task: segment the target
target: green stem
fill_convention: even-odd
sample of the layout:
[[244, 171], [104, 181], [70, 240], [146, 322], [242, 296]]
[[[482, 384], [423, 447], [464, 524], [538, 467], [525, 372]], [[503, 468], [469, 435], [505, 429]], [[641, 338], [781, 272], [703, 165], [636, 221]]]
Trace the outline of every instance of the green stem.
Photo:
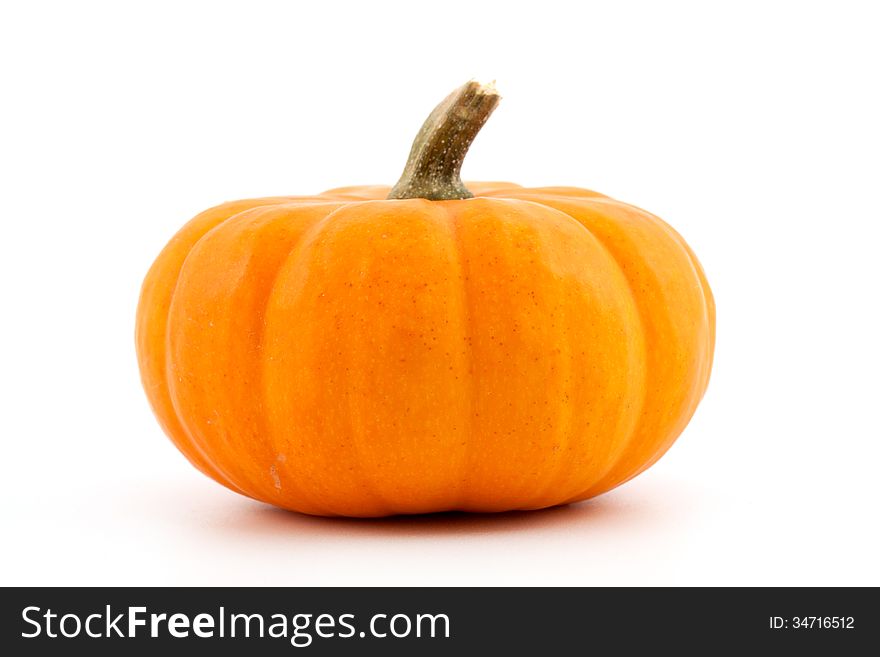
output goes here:
[[400, 179], [390, 192], [388, 199], [422, 198], [432, 200], [450, 200], [471, 198], [473, 194], [465, 187], [460, 178], [460, 172], [463, 160], [472, 142], [501, 99], [492, 84], [486, 85], [471, 81], [456, 90], [437, 106], [426, 120], [415, 139], [406, 166]]

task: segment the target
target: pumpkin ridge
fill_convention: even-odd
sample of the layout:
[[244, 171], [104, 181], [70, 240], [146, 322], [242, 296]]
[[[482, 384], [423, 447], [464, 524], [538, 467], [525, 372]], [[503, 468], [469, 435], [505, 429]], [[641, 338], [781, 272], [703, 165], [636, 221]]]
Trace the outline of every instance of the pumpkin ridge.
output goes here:
[[636, 208], [649, 217], [668, 234], [673, 241], [677, 243], [682, 250], [702, 291], [703, 309], [703, 316], [706, 322], [707, 330], [707, 359], [701, 359], [703, 386], [703, 392], [694, 400], [689, 418], [693, 414], [706, 389], [711, 372], [712, 361], [711, 357], [714, 351], [711, 334], [714, 320], [710, 315], [707, 290], [708, 286], [704, 281], [704, 276], [693, 252], [678, 232], [674, 228], [657, 216], [640, 208]]
[[[461, 285], [461, 307], [463, 311], [462, 323], [466, 328], [467, 359], [469, 371], [474, 371], [472, 308], [472, 296], [469, 291], [469, 287], [471, 279], [466, 264], [466, 260], [463, 256], [462, 238], [459, 229], [460, 216], [453, 209], [460, 206], [443, 203], [447, 216], [459, 270], [462, 276]], [[457, 510], [466, 511], [470, 503], [468, 489], [473, 490], [471, 479], [473, 468], [473, 457], [475, 441], [470, 441], [466, 457], [462, 461], [462, 470], [459, 479], [459, 491], [449, 510]], [[467, 416], [469, 429], [468, 434], [473, 435], [475, 404], [477, 384], [476, 376], [467, 377], [468, 395], [470, 411]]]
[[[568, 198], [560, 201], [576, 207], [582, 206], [588, 210], [607, 217], [612, 223], [616, 220], [613, 215], [604, 215], [600, 206], [606, 206], [635, 214], [639, 220], [645, 221], [659, 231], [679, 251], [681, 256], [687, 255], [681, 248], [679, 240], [674, 239], [663, 226], [654, 221], [655, 217], [637, 207], [621, 202], [609, 197], [597, 198]], [[580, 496], [569, 501], [574, 502], [606, 492], [628, 481], [644, 470], [646, 466], [640, 464], [636, 469], [628, 468], [623, 477], [619, 473], [613, 477], [608, 476], [627, 458], [628, 450], [623, 449], [618, 459], [604, 476]], [[667, 434], [664, 442], [656, 444], [651, 454], [645, 461], [649, 464], [653, 464], [665, 454], [681, 433], [696, 408], [693, 401], [684, 407], [678, 407], [677, 422], [666, 427]], [[645, 311], [643, 307], [641, 295], [635, 294], [630, 277], [626, 275], [627, 283], [634, 295], [636, 306], [644, 323]], [[643, 426], [646, 416], [644, 410], [640, 415], [629, 441], [625, 447], [631, 444]], [[646, 376], [646, 394], [643, 405], [647, 399], [648, 386], [651, 382], [651, 376]], [[646, 358], [645, 363], [646, 372], [650, 371], [652, 359]], [[675, 326], [675, 322], [667, 319], [670, 326]], [[686, 258], [688, 265], [692, 265], [690, 258]], [[664, 313], [672, 312], [664, 306]], [[704, 297], [700, 286], [700, 298]], [[676, 425], [681, 426], [678, 430], [673, 429]], [[652, 278], [660, 281], [652, 273]], [[598, 240], [602, 241], [602, 237], [597, 235]], [[657, 349], [656, 344], [651, 349]]]
[[[709, 308], [709, 300], [712, 294], [695, 254], [676, 230], [659, 217], [636, 206], [622, 202], [617, 204], [631, 208], [641, 213], [648, 218], [666, 234], [676, 244], [681, 248], [695, 278], [698, 282], [701, 290], [703, 317], [706, 323], [706, 358], [698, 359], [700, 363], [700, 393], [694, 396], [686, 410], [682, 415], [682, 423], [686, 426], [694, 414], [707, 389], [712, 367], [712, 361], [714, 353], [714, 327], [715, 323], [714, 314]], [[645, 471], [660, 459], [668, 451], [678, 438], [680, 433], [671, 435], [667, 442], [658, 449], [653, 456], [649, 459], [631, 475], [621, 481], [618, 485], [625, 483]]]
[[[537, 205], [545, 209], [555, 211], [569, 219], [590, 235], [614, 263], [620, 273], [637, 314], [639, 324], [638, 329], [642, 344], [646, 349], [646, 336], [644, 320], [644, 312], [633, 289], [629, 278], [620, 263], [602, 239], [574, 216], [563, 209], [540, 202], [544, 195], [529, 195], [529, 188], [524, 188], [526, 198], [520, 198], [518, 194], [519, 190], [504, 190], [511, 195], [507, 198]], [[571, 503], [583, 499], [584, 494], [591, 489], [605, 477], [617, 464], [631, 442], [636, 435], [642, 420], [642, 414], [640, 410], [638, 418], [631, 426], [625, 438], [621, 440], [617, 450], [616, 457], [609, 459], [605, 469], [595, 476], [589, 485], [581, 488], [581, 492], [571, 496], [563, 501], [556, 503], [562, 505]], [[647, 397], [647, 375], [645, 381], [641, 388], [638, 403], [638, 407], [642, 408]], [[563, 202], [591, 199], [594, 197], [587, 197], [559, 196], [559, 200]], [[646, 376], [647, 372], [647, 361], [645, 361]]]
[[[271, 292], [267, 297], [267, 307], [275, 297], [281, 273], [301, 268], [308, 268], [304, 263], [298, 262], [304, 248], [317, 239], [326, 226], [341, 212], [378, 201], [384, 203], [384, 200], [356, 200], [344, 199], [340, 201], [329, 201], [341, 204], [323, 218], [317, 221], [302, 234], [296, 245], [278, 267], [278, 275], [274, 279]], [[356, 467], [362, 491], [368, 492], [374, 499], [375, 504], [380, 510], [372, 515], [378, 516], [391, 514], [392, 505], [373, 485], [365, 470], [364, 459], [356, 457], [353, 461]], [[326, 499], [316, 500], [314, 492], [305, 487], [301, 487], [307, 497], [317, 509], [324, 509], [313, 513], [317, 515], [352, 515], [342, 510], [334, 510], [334, 503], [328, 503]], [[264, 398], [268, 398], [265, 365], [261, 366], [262, 394]], [[360, 456], [361, 451], [356, 440], [352, 442], [355, 453]]]
[[[379, 511], [370, 512], [370, 516], [376, 516], [396, 514], [411, 514], [415, 512], [401, 507], [389, 499], [376, 484], [375, 478], [379, 473], [370, 474], [367, 469], [366, 464], [368, 460], [363, 457], [368, 442], [361, 437], [357, 437], [360, 431], [352, 428], [352, 434], [355, 438], [352, 442], [357, 457], [355, 461], [362, 479], [383, 506]], [[419, 198], [411, 199], [384, 199], [363, 201], [376, 209], [381, 205], [385, 210], [390, 204], [406, 203], [431, 208], [432, 212], [438, 212], [448, 213], [445, 203], [432, 202]], [[348, 416], [350, 420], [360, 415], [353, 410], [351, 397], [347, 399], [349, 411]], [[439, 215], [440, 223], [449, 224], [442, 219], [446, 217]], [[396, 209], [398, 215], [404, 210]], [[424, 511], [415, 511], [419, 513]]]
[[171, 406], [180, 427], [188, 439], [190, 445], [210, 464], [214, 471], [218, 475], [238, 492], [254, 499], [260, 499], [250, 492], [248, 487], [243, 487], [232, 477], [228, 471], [219, 465], [217, 461], [210, 452], [206, 450], [203, 443], [185, 420], [180, 401], [175, 391], [175, 387], [169, 378], [173, 372], [172, 361], [173, 357], [170, 343], [172, 334], [170, 329], [171, 315], [170, 311], [180, 288], [180, 278], [192, 254], [203, 240], [235, 218], [252, 211], [266, 212], [284, 203], [273, 203], [244, 209], [226, 217], [204, 233], [190, 246], [177, 274], [174, 286], [169, 299], [168, 312], [165, 319], [165, 383], [171, 402]]
[[[706, 322], [706, 337], [707, 359], [698, 359], [700, 363], [700, 391], [699, 395], [694, 395], [689, 405], [681, 415], [680, 421], [684, 429], [693, 416], [707, 388], [711, 370], [711, 360], [714, 349], [711, 336], [714, 319], [710, 317], [706, 292], [708, 287], [700, 273], [701, 269], [695, 262], [695, 255], [678, 232], [667, 223], [659, 217], [637, 206], [616, 200], [617, 205], [629, 208], [639, 213], [654, 224], [669, 237], [670, 241], [676, 244], [681, 250], [685, 259], [689, 264], [692, 273], [700, 288], [703, 313], [703, 317]], [[652, 457], [629, 476], [621, 480], [617, 485], [623, 484], [642, 473], [661, 458], [671, 447], [675, 443], [681, 432], [670, 434], [665, 443], [660, 445]]]
[[704, 317], [707, 327], [706, 359], [702, 364], [704, 372], [702, 393], [696, 401], [694, 410], [706, 392], [711, 374], [713, 363], [715, 340], [715, 327], [716, 323], [713, 294], [701, 264], [695, 253], [680, 234], [670, 225], [662, 219], [645, 210], [632, 206], [654, 219], [678, 243], [685, 253], [703, 292]]
[[[242, 489], [230, 476], [217, 465], [216, 460], [202, 445], [201, 441], [197, 440], [183, 419], [177, 402], [171, 391], [173, 387], [169, 378], [170, 371], [169, 362], [171, 356], [169, 346], [170, 332], [169, 328], [170, 310], [178, 289], [181, 274], [190, 255], [203, 240], [216, 230], [242, 215], [255, 210], [269, 210], [302, 200], [326, 201], [315, 197], [296, 197], [276, 196], [255, 199], [259, 204], [239, 209], [220, 220], [204, 232], [189, 246], [174, 278], [174, 284], [168, 299], [168, 309], [165, 316], [164, 342], [165, 356], [162, 381], [176, 424], [183, 433], [189, 447], [196, 452], [210, 470], [210, 476], [229, 488], [246, 496], [254, 497]], [[212, 208], [207, 211], [229, 205], [249, 201], [245, 201], [231, 201]]]
[[[141, 377], [150, 404], [167, 436], [184, 455], [198, 470], [215, 479], [216, 470], [207, 458], [197, 451], [191, 454], [177, 444], [179, 440], [178, 435], [182, 430], [179, 419], [171, 403], [167, 375], [166, 358], [150, 358], [152, 362], [159, 363], [159, 373], [154, 372], [141, 361], [149, 352], [150, 319], [158, 314], [154, 297], [162, 295], [162, 288], [171, 288], [170, 295], [176, 287], [179, 275], [179, 266], [170, 285], [160, 286], [161, 269], [159, 264], [166, 265], [162, 257], [171, 257], [172, 246], [179, 240], [183, 239], [182, 235], [200, 218], [220, 209], [224, 204], [203, 211], [175, 233], [151, 267], [142, 283], [136, 320], [135, 339]], [[220, 483], [234, 491], [241, 492], [232, 483], [220, 480]], [[161, 333], [163, 340], [167, 332], [167, 307], [165, 309], [164, 329]], [[172, 417], [166, 417], [162, 412], [163, 408], [171, 411]], [[218, 218], [217, 223], [223, 220]]]
[[[521, 511], [547, 507], [547, 503], [540, 501], [546, 498], [547, 492], [559, 486], [564, 477], [572, 474], [565, 472], [567, 447], [575, 440], [572, 411], [569, 405], [561, 405], [560, 413], [567, 416], [562, 424], [567, 428], [558, 434], [561, 438], [554, 470], [530, 500], [521, 506]], [[599, 238], [589, 228], [565, 211], [531, 198], [511, 198], [499, 196], [493, 198], [503, 201], [508, 200], [518, 204], [537, 205], [546, 211], [560, 215], [572, 223], [574, 228], [585, 231], [607, 255], [609, 259], [620, 272], [638, 315], [639, 325], [638, 331], [644, 343], [644, 331], [641, 312], [632, 289], [618, 261]], [[568, 380], [567, 389], [571, 394], [572, 384], [572, 347], [570, 334], [565, 331], [565, 345], [566, 357], [560, 360], [565, 364], [566, 370], [564, 378]], [[621, 440], [621, 446], [619, 451], [623, 451], [633, 434], [639, 422], [635, 422], [625, 439]], [[594, 477], [594, 482], [600, 480], [613, 466], [616, 461], [612, 459], [605, 470]], [[565, 311], [563, 306], [561, 311], [564, 317]], [[549, 506], [557, 505], [553, 501]], [[515, 194], [520, 190], [513, 190]], [[643, 389], [643, 395], [647, 392]]]
[[[644, 311], [633, 288], [629, 278], [618, 260], [602, 239], [597, 234], [571, 214], [560, 208], [542, 203], [539, 199], [529, 198], [519, 200], [538, 205], [546, 209], [560, 213], [590, 235], [606, 254], [620, 273], [628, 294], [635, 310], [638, 321], [638, 332], [643, 349], [647, 349], [644, 316]], [[640, 393], [637, 403], [639, 410], [638, 418], [629, 429], [625, 438], [621, 440], [615, 456], [610, 458], [604, 470], [594, 476], [590, 484], [583, 488], [581, 492], [558, 504], [567, 504], [577, 500], [606, 476], [616, 465], [637, 433], [642, 420], [641, 408], [643, 408], [647, 397], [647, 361], [645, 361], [645, 374], [643, 384], [640, 388]], [[559, 197], [563, 200], [571, 200], [575, 198], [593, 198], [591, 197]], [[548, 490], [558, 482], [551, 480], [546, 488]]]
[[[209, 228], [190, 244], [176, 271], [168, 298], [168, 303], [164, 318], [163, 343], [165, 352], [162, 367], [161, 376], [158, 383], [162, 385], [164, 395], [170, 402], [168, 407], [178, 428], [182, 431], [188, 446], [199, 456], [201, 461], [209, 470], [208, 474], [230, 489], [240, 493], [246, 495], [213, 461], [198, 442], [193, 438], [184, 423], [171, 391], [169, 376], [170, 371], [169, 364], [170, 352], [168, 348], [170, 309], [180, 281], [180, 274], [187, 259], [194, 248], [205, 236], [217, 227], [223, 224], [232, 217], [250, 209], [277, 204], [270, 201], [264, 205], [260, 204], [243, 209], [221, 219], [215, 224]], [[225, 203], [206, 210], [203, 214], [224, 207]], [[282, 197], [269, 197], [261, 200], [273, 201]], [[237, 203], [236, 200], [228, 203]]]
[[[554, 434], [558, 439], [556, 462], [548, 475], [543, 476], [544, 482], [518, 507], [522, 510], [536, 509], [548, 506], [545, 500], [547, 491], [553, 488], [565, 468], [566, 452], [573, 439], [573, 411], [570, 404], [559, 404]], [[565, 383], [562, 387], [568, 395], [572, 395], [572, 348], [571, 337], [565, 323], [567, 313], [565, 305], [561, 304], [555, 309], [564, 339], [560, 340], [563, 353], [559, 360], [560, 370], [555, 376]], [[563, 216], [566, 221], [573, 220], [575, 229], [586, 228], [569, 215], [549, 206], [523, 199], [500, 197], [492, 197], [493, 201], [518, 205], [538, 205], [545, 211]], [[536, 233], [536, 240], [540, 243], [546, 241], [543, 235]]]
[[[279, 486], [282, 479], [278, 471], [286, 462], [287, 454], [277, 449], [275, 440], [267, 425], [263, 411], [268, 403], [263, 383], [265, 360], [262, 356], [264, 351], [267, 308], [281, 272], [282, 265], [312, 227], [349, 202], [341, 200], [322, 199], [313, 203], [285, 203], [265, 208], [267, 216], [254, 230], [259, 233], [274, 231], [278, 227], [314, 211], [327, 210], [325, 215], [305, 219], [306, 226], [290, 239], [286, 253], [282, 253], [271, 272], [269, 281], [256, 296], [256, 314], [262, 320], [255, 323], [256, 329], [252, 338], [258, 357], [248, 361], [254, 409], [254, 420], [257, 424], [257, 435], [262, 436], [264, 449], [276, 455], [269, 468]], [[300, 496], [308, 499], [308, 494], [293, 477], [286, 477], [283, 483], [296, 489]], [[268, 495], [259, 485], [248, 478], [248, 484], [260, 493], [260, 500], [275, 495], [275, 491], [270, 489]], [[255, 241], [248, 256], [247, 268], [250, 269], [250, 262], [258, 259], [259, 244]], [[244, 212], [223, 222], [228, 228], [236, 219], [243, 220]], [[244, 278], [232, 292], [236, 295], [242, 286], [251, 282]], [[261, 467], [266, 465], [257, 456], [256, 460]], [[283, 454], [284, 458], [278, 459], [278, 454]]]
[[[328, 219], [338, 210], [352, 202], [342, 199], [335, 200], [329, 198], [313, 205], [329, 210], [323, 217], [313, 217], [308, 225], [292, 242], [286, 255], [277, 262], [271, 278], [263, 288], [258, 305], [260, 309], [259, 314], [262, 320], [258, 325], [258, 332], [255, 339], [259, 356], [254, 362], [252, 376], [256, 406], [262, 411], [269, 405], [265, 382], [266, 360], [264, 354], [266, 341], [267, 311], [285, 263], [300, 246], [311, 230]], [[281, 477], [287, 470], [288, 459], [296, 456], [279, 449], [278, 441], [265, 418], [265, 412], [256, 414], [260, 419], [260, 431], [268, 444], [276, 454], [283, 455], [283, 459], [276, 458], [270, 469], [277, 478], [279, 489], [282, 481], [287, 485], [292, 485], [298, 492], [301, 498], [315, 506], [312, 510], [303, 512], [317, 514], [326, 514], [320, 504], [315, 504], [307, 489], [300, 484], [295, 476]], [[291, 212], [297, 212], [302, 208], [308, 206], [296, 204], [290, 207]], [[259, 229], [267, 231], [268, 222]], [[289, 220], [290, 214], [284, 218]]]

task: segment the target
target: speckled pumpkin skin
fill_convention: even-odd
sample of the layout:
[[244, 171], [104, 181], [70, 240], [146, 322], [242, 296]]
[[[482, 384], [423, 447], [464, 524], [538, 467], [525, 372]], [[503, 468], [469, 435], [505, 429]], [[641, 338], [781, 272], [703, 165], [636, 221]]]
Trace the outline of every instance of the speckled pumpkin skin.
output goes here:
[[508, 183], [467, 183], [475, 198], [449, 201], [386, 200], [387, 186], [342, 188], [311, 197], [282, 197], [235, 201], [208, 210], [191, 220], [162, 251], [144, 281], [137, 317], [137, 350], [144, 388], [164, 430], [196, 468], [231, 489], [280, 507], [318, 515], [374, 516], [454, 510], [482, 512], [541, 508], [590, 498], [623, 483], [656, 462], [683, 430], [707, 388], [714, 349], [715, 304], [701, 266], [682, 238], [656, 216], [594, 192], [572, 188], [527, 189]]

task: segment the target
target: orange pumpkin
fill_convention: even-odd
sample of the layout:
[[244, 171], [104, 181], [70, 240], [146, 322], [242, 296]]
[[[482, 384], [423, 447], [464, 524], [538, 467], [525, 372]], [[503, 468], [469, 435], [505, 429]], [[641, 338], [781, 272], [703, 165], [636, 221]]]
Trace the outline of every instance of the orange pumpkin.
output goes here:
[[700, 264], [683, 239], [657, 216], [594, 192], [568, 187], [525, 188], [508, 183], [461, 183], [461, 158], [499, 99], [492, 88], [469, 82], [436, 108], [418, 136], [402, 179], [393, 190], [381, 186], [339, 188], [315, 196], [262, 198], [226, 203], [203, 212], [182, 228], [161, 253], [144, 281], [137, 316], [137, 352], [145, 390], [164, 431], [199, 470], [233, 490], [280, 507], [320, 515], [371, 516], [451, 510], [492, 511], [540, 508], [582, 500], [609, 490], [645, 470], [667, 450], [689, 421], [708, 384], [714, 345], [714, 301]]

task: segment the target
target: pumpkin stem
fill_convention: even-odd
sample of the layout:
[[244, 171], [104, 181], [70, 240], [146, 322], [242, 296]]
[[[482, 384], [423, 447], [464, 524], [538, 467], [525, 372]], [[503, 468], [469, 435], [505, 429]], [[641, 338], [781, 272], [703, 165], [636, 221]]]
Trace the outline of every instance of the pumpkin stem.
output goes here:
[[431, 200], [450, 200], [471, 198], [473, 194], [465, 187], [460, 178], [460, 172], [463, 160], [472, 142], [501, 99], [493, 85], [470, 81], [454, 91], [433, 110], [421, 128], [414, 141], [406, 166], [400, 179], [388, 195], [388, 199], [424, 198]]

